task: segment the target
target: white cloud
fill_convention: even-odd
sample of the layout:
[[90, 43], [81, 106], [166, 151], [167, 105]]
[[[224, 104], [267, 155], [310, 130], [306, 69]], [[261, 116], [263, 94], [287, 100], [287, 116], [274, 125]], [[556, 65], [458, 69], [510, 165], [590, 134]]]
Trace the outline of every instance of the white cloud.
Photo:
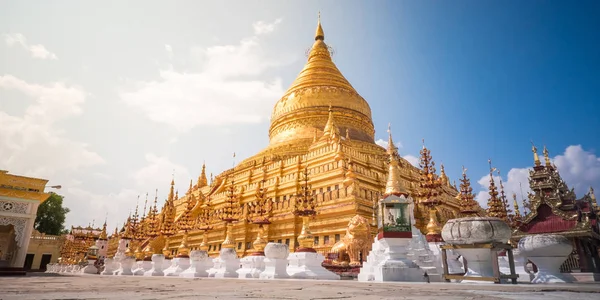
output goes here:
[[[570, 188], [574, 188], [578, 199], [582, 197], [588, 192], [590, 185], [597, 191], [600, 190], [600, 157], [588, 151], [586, 151], [579, 145], [571, 145], [566, 148], [564, 153], [551, 159], [558, 169], [561, 176]], [[519, 205], [521, 205], [521, 183], [524, 198], [530, 190], [528, 180], [529, 172], [529, 168], [513, 168], [508, 173], [503, 182], [507, 196], [508, 196], [512, 207], [512, 192], [516, 193]], [[477, 181], [482, 189], [477, 195], [477, 201], [485, 207], [487, 207], [489, 179], [489, 175], [485, 175]], [[497, 186], [499, 186], [499, 177], [495, 175], [494, 179]]]
[[31, 84], [10, 75], [0, 76], [0, 97], [6, 97], [1, 94], [1, 90], [17, 90], [33, 99], [34, 103], [28, 106], [22, 116], [13, 116], [0, 111], [0, 164], [17, 174], [48, 177], [64, 170], [73, 171], [80, 168], [104, 163], [103, 159], [96, 153], [90, 150], [86, 144], [68, 139], [64, 131], [53, 126], [56, 122], [82, 113], [81, 105], [85, 100], [85, 92], [80, 88], [67, 85], [61, 82], [56, 82], [45, 85]]
[[47, 59], [56, 60], [57, 56], [53, 53], [47, 50], [44, 45], [39, 44], [31, 45], [27, 44], [27, 40], [23, 34], [17, 33], [15, 34], [4, 34], [6, 44], [9, 46], [19, 45], [31, 54], [33, 58], [42, 59]]
[[198, 56], [202, 67], [200, 71], [195, 73], [180, 72], [172, 69], [160, 70], [160, 80], [132, 82], [128, 87], [121, 88], [120, 97], [124, 102], [146, 114], [148, 118], [156, 122], [167, 124], [180, 131], [187, 131], [199, 125], [217, 125], [261, 122], [268, 116], [274, 101], [284, 93], [280, 78], [265, 80], [257, 78], [268, 68], [278, 66], [282, 64], [263, 52], [258, 36], [243, 39], [238, 45], [214, 46], [202, 49], [192, 49]]
[[254, 33], [257, 35], [266, 34], [273, 32], [276, 28], [276, 24], [277, 26], [282, 20], [283, 19], [279, 18], [274, 21], [275, 22], [269, 23], [262, 21], [258, 21], [254, 23], [253, 24]]
[[[376, 144], [382, 147], [387, 149], [388, 145], [388, 141], [383, 139], [379, 139], [375, 141]], [[394, 141], [394, 145], [398, 148], [403, 148], [402, 142]]]
[[148, 152], [145, 156], [147, 162], [146, 166], [134, 172], [133, 177], [136, 186], [145, 189], [153, 190], [158, 187], [164, 187], [163, 191], [167, 190], [174, 174], [176, 185], [180, 188], [180, 192], [185, 192], [189, 186], [189, 182], [191, 178], [195, 183], [196, 179], [191, 177], [190, 173], [186, 167], [172, 162], [166, 157], [162, 157]]
[[412, 155], [406, 155], [402, 157], [409, 162], [411, 164], [416, 167], [419, 167], [419, 158], [416, 157]]
[[167, 52], [167, 56], [169, 59], [173, 59], [173, 50], [171, 45], [165, 44], [165, 51]]

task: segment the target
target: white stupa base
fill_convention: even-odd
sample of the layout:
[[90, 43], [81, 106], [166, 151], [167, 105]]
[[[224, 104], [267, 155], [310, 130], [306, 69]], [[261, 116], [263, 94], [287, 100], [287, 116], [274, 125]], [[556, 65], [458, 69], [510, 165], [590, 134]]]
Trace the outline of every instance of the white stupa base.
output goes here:
[[324, 258], [321, 254], [314, 252], [296, 252], [289, 254], [288, 258], [289, 264], [287, 268], [287, 272], [291, 278], [302, 279], [334, 280], [339, 280], [340, 276], [324, 268], [322, 265]]
[[541, 256], [535, 257], [531, 257], [530, 255], [529, 259], [538, 267], [538, 271], [535, 276], [531, 282], [536, 284], [541, 283], [570, 283], [575, 281], [574, 277], [567, 273], [560, 273], [560, 267], [566, 259], [564, 256], [556, 257], [548, 257], [550, 256], [542, 257]]
[[88, 265], [81, 269], [81, 273], [86, 274], [96, 274], [98, 273], [98, 269], [94, 266], [95, 260], [88, 260]]
[[259, 278], [260, 274], [265, 270], [265, 265], [264, 261], [266, 257], [261, 255], [262, 256], [246, 256], [240, 260], [242, 267], [236, 271], [239, 275], [239, 278]]
[[138, 262], [138, 265], [140, 267], [133, 271], [133, 275], [136, 276], [144, 276], [144, 272], [145, 273], [151, 269], [152, 269], [152, 262], [150, 261], [146, 261], [142, 260]]
[[238, 273], [236, 272], [240, 267], [240, 261], [237, 257], [237, 254], [234, 248], [223, 248], [220, 252], [219, 260], [220, 260], [218, 269], [216, 262], [214, 266], [215, 270], [214, 275], [215, 278], [238, 278]]
[[211, 268], [207, 270], [208, 276], [209, 277], [215, 277], [215, 273], [221, 268], [222, 261], [220, 257], [219, 257], [212, 259], [212, 266]]
[[[520, 283], [531, 283], [534, 277], [534, 274], [527, 272], [525, 268], [523, 258], [514, 255], [515, 274], [518, 275], [517, 282]], [[498, 257], [500, 273], [506, 275], [510, 275], [510, 267], [509, 262], [507, 254], [506, 256], [500, 256]], [[509, 279], [502, 279], [502, 283], [508, 283], [512, 281]]]
[[147, 270], [143, 275], [144, 276], [164, 276], [164, 272], [162, 271], [164, 262], [164, 255], [162, 254], [153, 254], [152, 256], [151, 269]]
[[106, 258], [104, 262], [104, 270], [99, 274], [102, 275], [110, 275], [110, 276], [114, 275], [116, 263], [113, 259], [109, 258]]
[[[170, 263], [167, 268], [165, 268], [163, 272], [164, 274], [164, 276], [169, 276], [171, 275], [168, 275], [173, 273], [177, 270], [178, 262], [179, 258], [176, 257], [169, 260], [168, 261]], [[166, 261], [165, 259], [165, 264], [167, 264], [167, 259]]]
[[288, 259], [266, 258], [264, 260], [265, 267], [264, 271], [260, 273], [258, 278], [263, 279], [282, 279], [291, 277], [287, 274]]
[[191, 266], [180, 274], [180, 277], [190, 278], [207, 277], [209, 275], [207, 271], [213, 266], [213, 263], [212, 263], [210, 258], [205, 258], [205, 259], [194, 261], [191, 262]]
[[118, 274], [116, 275], [123, 276], [132, 276], [133, 274], [132, 269], [133, 263], [134, 265], [135, 259], [133, 258], [129, 258], [129, 257], [121, 260], [121, 267]]
[[189, 268], [190, 268], [190, 258], [188, 257], [177, 257], [176, 265], [175, 269], [167, 274], [165, 271], [165, 276], [170, 276], [177, 277], [183, 272]]
[[[466, 271], [465, 276], [474, 277], [493, 277], [494, 275], [491, 252], [490, 249], [459, 249], [455, 250], [466, 259], [468, 268], [467, 273]], [[493, 284], [494, 283], [489, 281], [467, 280], [462, 280], [461, 283]]]
[[411, 240], [410, 238], [384, 238], [374, 242], [373, 247], [377, 252], [372, 255], [370, 253], [363, 265], [358, 276], [358, 281], [373, 281], [378, 282], [395, 281], [422, 282], [426, 280], [422, 269], [414, 262], [406, 257], [407, 251], [407, 247]]

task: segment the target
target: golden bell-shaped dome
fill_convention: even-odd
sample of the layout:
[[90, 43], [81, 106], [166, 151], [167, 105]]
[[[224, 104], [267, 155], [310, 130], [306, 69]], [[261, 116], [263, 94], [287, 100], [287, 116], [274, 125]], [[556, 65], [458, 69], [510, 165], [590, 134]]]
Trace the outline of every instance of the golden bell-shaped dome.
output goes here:
[[329, 109], [332, 108], [337, 126], [343, 132], [348, 131], [348, 136], [354, 140], [374, 143], [374, 129], [371, 117], [371, 111], [367, 102], [361, 97], [333, 63], [329, 48], [324, 41], [324, 33], [319, 20], [315, 36], [315, 41], [309, 53], [307, 62], [303, 69], [281, 99], [276, 103], [272, 115], [269, 133], [270, 139], [270, 146], [292, 143], [302, 140], [314, 140], [315, 131], [322, 133], [329, 117]]

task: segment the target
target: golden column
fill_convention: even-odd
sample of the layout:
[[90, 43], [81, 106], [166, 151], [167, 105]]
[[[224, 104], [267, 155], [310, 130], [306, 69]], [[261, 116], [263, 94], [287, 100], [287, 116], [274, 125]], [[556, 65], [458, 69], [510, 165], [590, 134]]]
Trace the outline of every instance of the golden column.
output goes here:
[[311, 190], [311, 185], [309, 185], [308, 168], [305, 166], [302, 176], [303, 185], [302, 185], [297, 193], [293, 214], [302, 218], [303, 223], [301, 232], [297, 239], [300, 246], [295, 252], [317, 252], [313, 247], [314, 243], [314, 237], [310, 230], [310, 218], [316, 216], [316, 209], [315, 211], [316, 202]]
[[226, 223], [226, 238], [222, 244], [222, 248], [230, 248], [235, 249], [235, 241], [233, 237], [233, 222], [239, 221], [241, 214], [241, 206], [239, 202], [239, 196], [236, 192], [235, 184], [233, 178], [231, 180], [231, 184], [227, 191], [227, 197], [225, 201], [225, 205], [220, 210], [219, 219]]
[[271, 198], [267, 198], [267, 191], [268, 189], [264, 187], [266, 180], [263, 179], [260, 183], [257, 189], [255, 196], [255, 201], [249, 206], [250, 212], [249, 222], [258, 225], [258, 233], [256, 238], [253, 243], [254, 250], [256, 251], [250, 255], [257, 256], [264, 256], [264, 249], [268, 241], [265, 238], [265, 232], [264, 225], [270, 224], [269, 215], [272, 209]]
[[200, 245], [200, 250], [207, 251], [208, 249], [208, 233], [212, 228], [211, 224], [214, 216], [214, 211], [211, 206], [210, 199], [207, 197], [205, 201], [202, 205], [196, 223], [197, 229], [203, 231], [203, 237], [202, 241]]

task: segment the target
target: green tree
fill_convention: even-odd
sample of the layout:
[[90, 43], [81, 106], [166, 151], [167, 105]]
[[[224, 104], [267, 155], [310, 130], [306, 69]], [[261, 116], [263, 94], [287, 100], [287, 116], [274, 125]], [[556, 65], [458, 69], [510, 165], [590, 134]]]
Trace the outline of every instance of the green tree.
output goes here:
[[63, 196], [62, 196], [52, 192], [49, 198], [39, 206], [34, 227], [41, 233], [52, 235], [59, 235], [65, 231], [64, 224], [66, 215], [70, 210], [63, 206]]

